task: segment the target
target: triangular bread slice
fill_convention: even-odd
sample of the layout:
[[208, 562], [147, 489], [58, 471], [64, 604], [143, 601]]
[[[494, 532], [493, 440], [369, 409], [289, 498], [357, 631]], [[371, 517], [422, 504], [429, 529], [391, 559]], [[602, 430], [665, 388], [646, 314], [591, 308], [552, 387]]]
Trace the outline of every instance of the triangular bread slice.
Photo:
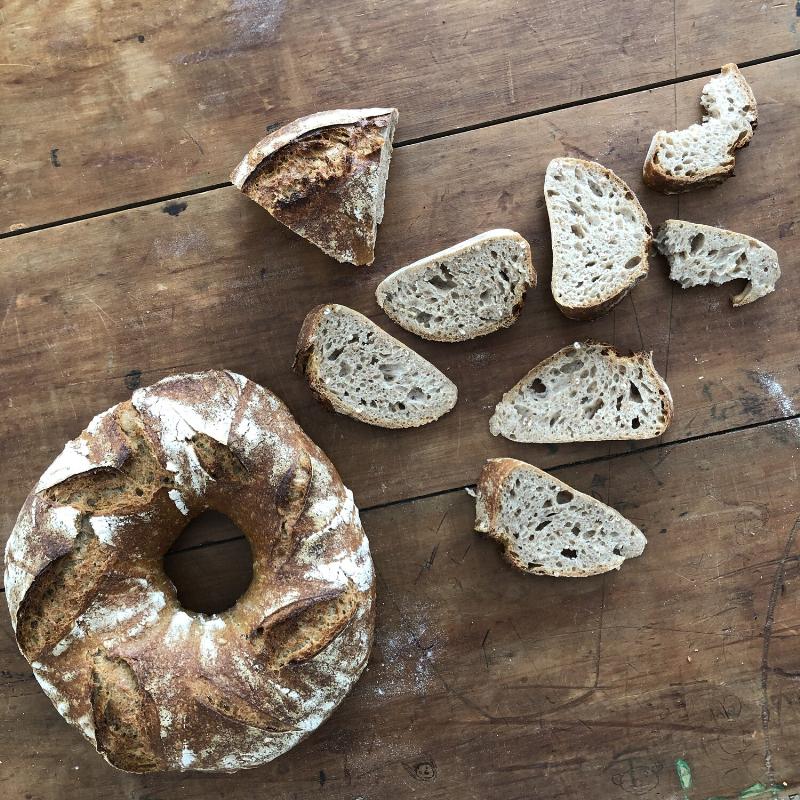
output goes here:
[[536, 274], [532, 263], [530, 245], [520, 234], [508, 229], [493, 229], [401, 268], [390, 275], [379, 284], [376, 291], [377, 302], [394, 322], [412, 333], [429, 340], [457, 342], [484, 335], [513, 324], [519, 316], [528, 288], [536, 285]]
[[645, 439], [662, 435], [672, 419], [673, 405], [669, 389], [654, 367], [651, 353], [641, 352], [626, 357], [611, 345], [590, 341], [569, 345], [538, 364], [501, 399], [490, 421], [490, 432], [518, 442], [543, 443]]
[[652, 232], [645, 213], [632, 191], [618, 176], [598, 163], [572, 158], [556, 158], [549, 163], [545, 176], [544, 191], [550, 222], [553, 255], [552, 286], [553, 297], [563, 313], [572, 319], [593, 319], [605, 313], [624, 298], [648, 274], [648, 250]]
[[377, 228], [383, 217], [385, 190], [398, 112], [395, 108], [368, 108], [325, 111], [298, 119], [268, 134], [245, 156], [231, 176], [233, 184], [270, 213], [275, 219], [314, 244], [336, 260], [365, 266], [373, 262]]
[[421, 426], [433, 421], [452, 409], [457, 399], [457, 388], [447, 377], [421, 356], [388, 334], [363, 315], [345, 306], [334, 304], [316, 306], [306, 317], [298, 338], [294, 369], [304, 375], [317, 398], [330, 409], [370, 424], [386, 428], [405, 428]]
[[669, 218], [660, 226], [654, 240], [657, 249], [665, 256], [670, 266], [670, 278], [678, 282], [684, 288], [710, 284], [719, 285], [735, 279], [747, 279], [747, 284], [741, 292], [730, 299], [734, 307], [749, 303], [774, 291], [776, 283], [781, 274], [776, 251], [764, 243], [747, 235], [719, 228]]
[[502, 543], [506, 559], [521, 570], [531, 574], [558, 577], [584, 577], [618, 569], [626, 559], [641, 555], [647, 542], [643, 533], [614, 509], [564, 483], [553, 476], [525, 462], [511, 458], [489, 459], [483, 469], [477, 486], [475, 529]]
[[700, 102], [705, 111], [701, 125], [696, 123], [683, 130], [659, 131], [653, 137], [643, 168], [643, 177], [648, 186], [664, 193], [671, 194], [720, 183], [733, 174], [735, 166], [735, 151], [747, 145], [751, 139], [758, 120], [757, 105], [751, 88], [736, 65], [732, 63], [722, 66], [720, 74], [711, 79], [703, 88]]

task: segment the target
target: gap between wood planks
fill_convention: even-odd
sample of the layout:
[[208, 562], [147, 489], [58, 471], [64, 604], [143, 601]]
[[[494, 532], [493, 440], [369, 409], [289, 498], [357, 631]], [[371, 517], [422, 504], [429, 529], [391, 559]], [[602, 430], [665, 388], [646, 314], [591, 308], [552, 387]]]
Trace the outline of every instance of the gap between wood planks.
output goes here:
[[[656, 450], [669, 448], [714, 437], [729, 435], [752, 429], [792, 422], [800, 419], [800, 413], [789, 416], [742, 425], [722, 431], [709, 432], [664, 443], [657, 443], [634, 450], [567, 462], [548, 468], [547, 472], [555, 472], [569, 468], [604, 462], [608, 462], [632, 455], [638, 455]], [[475, 486], [475, 483], [434, 492], [359, 508], [360, 514], [399, 505], [451, 494]], [[221, 545], [242, 539], [243, 535], [198, 544], [175, 550], [170, 550], [167, 555], [173, 555]], [[5, 588], [0, 586], [0, 593], [4, 593]]]
[[[399, 148], [508, 123], [606, 100], [673, 85], [677, 85], [701, 78], [718, 74], [719, 69], [715, 68], [615, 91], [511, 115], [507, 115], [482, 122], [449, 129], [396, 142], [393, 147]], [[73, 223], [106, 216], [121, 212], [166, 202], [232, 186], [229, 180], [197, 188], [133, 202], [15, 230], [0, 233], [0, 240], [19, 236]], [[747, 61], [739, 62], [738, 67], [743, 68], [755, 66], [800, 55], [800, 49], [795, 49]]]

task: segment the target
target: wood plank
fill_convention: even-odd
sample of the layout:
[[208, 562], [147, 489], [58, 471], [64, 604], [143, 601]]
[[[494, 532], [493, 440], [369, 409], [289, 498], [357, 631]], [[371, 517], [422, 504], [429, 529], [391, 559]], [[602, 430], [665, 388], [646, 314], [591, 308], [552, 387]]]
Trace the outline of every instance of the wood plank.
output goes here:
[[[568, 321], [555, 308], [549, 292], [549, 240], [541, 190], [544, 169], [551, 157], [571, 152], [596, 158], [632, 182], [654, 223], [677, 214], [677, 200], [646, 190], [638, 176], [651, 131], [675, 115], [674, 88], [667, 87], [402, 148], [397, 154], [375, 269], [361, 271], [337, 265], [282, 227], [232, 188], [187, 198], [184, 204], [141, 208], [2, 241], [0, 391], [0, 442], [6, 459], [7, 483], [0, 505], [0, 522], [7, 533], [29, 488], [66, 441], [80, 431], [94, 414], [129, 396], [131, 387], [174, 372], [219, 367], [234, 369], [275, 390], [334, 462], [363, 507], [473, 483], [486, 456], [515, 455], [549, 466], [626, 450], [626, 444], [516, 445], [488, 435], [488, 417], [502, 393], [532, 365], [569, 342], [586, 337], [608, 340], [621, 347], [653, 349], [658, 368], [667, 374], [678, 412], [667, 437], [680, 438], [794, 414], [800, 383], [796, 354], [798, 323], [794, 300], [800, 287], [796, 268], [798, 187], [789, 165], [798, 148], [796, 79], [800, 56], [746, 70], [762, 103], [761, 124], [752, 145], [739, 156], [738, 176], [714, 192], [679, 201], [707, 203], [707, 213], [776, 245], [784, 262], [784, 275], [775, 294], [737, 311], [728, 306], [729, 287], [673, 292], [662, 261], [654, 258], [650, 277], [613, 313], [591, 324]], [[445, 370], [461, 389], [457, 409], [432, 426], [410, 431], [383, 431], [326, 411], [314, 402], [303, 381], [289, 372], [295, 337], [306, 311], [315, 303], [339, 301], [364, 311]], [[373, 287], [390, 269], [485, 229], [498, 226], [515, 227], [531, 240], [540, 280], [516, 326], [481, 340], [454, 345], [422, 342], [396, 328], [378, 312]], [[702, 81], [685, 93], [686, 115]]]
[[[655, 799], [732, 797], [756, 783], [800, 784], [800, 697], [796, 678], [800, 599], [800, 498], [797, 491], [800, 426], [793, 420], [559, 471], [559, 477], [622, 510], [644, 530], [650, 541], [642, 557], [626, 563], [618, 573], [578, 580], [537, 579], [517, 572], [503, 561], [495, 544], [473, 533], [474, 502], [461, 491], [366, 512], [363, 516], [377, 570], [379, 607], [375, 647], [363, 679], [330, 721], [304, 743], [271, 765], [232, 776], [126, 776], [111, 769], [59, 718], [16, 651], [5, 614], [2, 621], [0, 685], [6, 701], [0, 716], [0, 784], [9, 798], [31, 794], [39, 800], [78, 796], [85, 800], [115, 796], [162, 798], [305, 798], [324, 793], [335, 798], [524, 798], [620, 800], [629, 796]], [[173, 557], [185, 577], [202, 573], [212, 552], [225, 561], [229, 578], [245, 567], [245, 556], [227, 544]], [[675, 771], [676, 759], [686, 760], [694, 777], [692, 789], [682, 794]]]
[[15, 0], [5, 3], [0, 25], [0, 74], [6, 123], [0, 131], [0, 230], [30, 226], [224, 182], [233, 166], [263, 132], [265, 126], [331, 106], [397, 105], [401, 110], [400, 141], [712, 69], [727, 61], [761, 58], [800, 47], [793, 4], [738, 0], [734, 3], [661, 0], [644, 4], [550, 0], [533, 4], [507, 0], [484, 4], [473, 0], [410, 0], [402, 5], [338, 0], [322, 4], [307, 0], [213, 0], [133, 6], [121, 0], [99, 4], [88, 0], [36, 3]]

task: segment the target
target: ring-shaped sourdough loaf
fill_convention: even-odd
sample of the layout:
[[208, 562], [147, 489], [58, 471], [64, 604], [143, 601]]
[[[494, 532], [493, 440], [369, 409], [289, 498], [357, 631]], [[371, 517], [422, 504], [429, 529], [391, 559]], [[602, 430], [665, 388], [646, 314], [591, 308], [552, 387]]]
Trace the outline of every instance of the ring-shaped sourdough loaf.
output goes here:
[[[94, 418], [80, 437], [68, 443], [27, 498], [6, 548], [5, 588], [18, 643], [42, 687], [63, 717], [81, 730], [110, 764], [127, 771], [232, 770], [257, 766], [285, 752], [323, 722], [356, 682], [368, 658], [374, 627], [374, 573], [368, 544], [351, 494], [321, 450], [304, 434], [283, 404], [267, 390], [232, 372], [213, 371], [165, 378]], [[224, 513], [248, 536], [253, 556], [253, 580], [232, 609], [212, 616], [182, 610], [161, 559], [187, 522], [209, 508]]]

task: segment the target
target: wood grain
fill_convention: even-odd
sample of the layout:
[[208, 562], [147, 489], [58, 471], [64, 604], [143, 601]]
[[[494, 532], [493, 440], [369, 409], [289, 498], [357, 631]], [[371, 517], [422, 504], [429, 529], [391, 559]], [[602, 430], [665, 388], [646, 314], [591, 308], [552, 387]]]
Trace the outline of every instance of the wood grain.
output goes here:
[[[336, 264], [282, 227], [234, 189], [224, 189], [2, 241], [0, 325], [0, 405], [7, 410], [0, 421], [7, 480], [0, 506], [0, 522], [6, 536], [27, 492], [67, 439], [77, 435], [95, 413], [130, 395], [131, 388], [174, 372], [220, 367], [237, 370], [275, 391], [332, 459], [364, 507], [474, 483], [484, 457], [515, 454], [545, 467], [627, 450], [628, 444], [518, 445], [489, 436], [488, 419], [501, 394], [539, 360], [580, 337], [607, 340], [624, 349], [653, 349], [657, 367], [667, 378], [675, 400], [676, 417], [664, 440], [682, 438], [793, 415], [799, 394], [797, 293], [798, 187], [792, 167], [799, 149], [797, 79], [800, 56], [746, 70], [761, 104], [761, 124], [751, 146], [738, 156], [737, 175], [717, 190], [676, 200], [646, 190], [638, 176], [652, 131], [676, 118], [675, 91], [667, 87], [406, 147], [396, 153], [375, 269], [361, 271]], [[785, 272], [774, 294], [740, 310], [729, 307], [730, 286], [683, 291], [668, 282], [663, 260], [653, 257], [650, 277], [611, 314], [591, 324], [568, 321], [556, 310], [549, 292], [549, 236], [540, 185], [549, 158], [567, 153], [596, 158], [632, 183], [654, 224], [689, 207], [686, 217], [723, 223], [776, 245]], [[435, 424], [413, 431], [383, 431], [328, 412], [314, 402], [304, 382], [289, 371], [296, 334], [307, 310], [318, 302], [344, 302], [367, 314], [443, 368], [461, 389], [457, 409]], [[531, 241], [540, 281], [515, 327], [485, 338], [456, 345], [424, 342], [396, 328], [377, 310], [373, 287], [393, 268], [480, 231], [500, 225], [517, 229]], [[702, 80], [681, 88], [677, 104], [688, 123]]]
[[296, 0], [183, 0], [170, 3], [95, 2], [91, 0], [10, 1], [0, 17], [0, 77], [5, 124], [0, 129], [0, 230], [30, 226], [220, 183], [267, 126], [324, 108], [393, 105], [402, 109], [398, 140], [415, 138], [713, 69], [728, 61], [760, 58], [800, 48], [794, 4], [739, 0], [657, 0], [651, 3], [499, 0], [495, 2], [410, 0], [404, 3]]
[[[0, 686], [5, 700], [0, 728], [0, 783], [7, 798], [168, 798], [333, 797], [528, 798], [613, 800], [683, 798], [674, 768], [677, 758], [688, 762], [695, 781], [686, 798], [732, 797], [756, 783], [796, 786], [799, 781], [800, 705], [796, 640], [800, 619], [800, 499], [797, 492], [799, 427], [793, 420], [558, 471], [559, 478], [619, 508], [643, 529], [650, 540], [643, 556], [625, 563], [620, 572], [581, 580], [534, 578], [514, 570], [502, 559], [495, 543], [473, 533], [474, 501], [462, 490], [364, 513], [377, 571], [379, 605], [376, 643], [366, 674], [332, 719], [307, 741], [271, 765], [235, 775], [131, 776], [113, 771], [56, 713], [16, 651], [7, 618], [2, 619]], [[214, 553], [231, 579], [247, 566], [245, 549], [230, 543], [172, 556], [172, 573], [197, 581]]]

